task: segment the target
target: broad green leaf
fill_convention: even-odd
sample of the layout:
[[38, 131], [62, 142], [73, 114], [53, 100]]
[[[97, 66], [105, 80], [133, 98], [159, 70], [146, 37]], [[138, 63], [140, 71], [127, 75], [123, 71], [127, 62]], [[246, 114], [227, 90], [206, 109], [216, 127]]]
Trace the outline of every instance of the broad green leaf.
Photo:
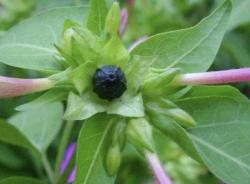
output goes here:
[[147, 56], [153, 57], [156, 61], [153, 66], [158, 68], [173, 67], [180, 68], [187, 72], [195, 72], [206, 71], [211, 65], [215, 57], [227, 27], [227, 23], [230, 16], [231, 4], [229, 0], [227, 0], [210, 15], [195, 26], [190, 28], [181, 30], [168, 32], [159, 34], [151, 37], [136, 47], [132, 52], [132, 54]]
[[247, 184], [250, 180], [250, 147], [249, 143], [250, 137], [250, 104], [249, 100], [233, 87], [225, 86], [215, 87], [201, 86], [199, 87], [195, 87], [184, 97], [177, 102], [179, 106], [180, 106], [190, 113], [198, 123], [198, 126], [189, 129], [189, 134], [196, 146], [206, 166], [218, 177], [228, 184], [236, 184], [234, 183]]
[[94, 183], [110, 184], [114, 183], [114, 177], [109, 177], [106, 172], [104, 168], [104, 158], [105, 154], [106, 142], [110, 135], [110, 131], [113, 124], [115, 120], [112, 116], [108, 116], [104, 114], [99, 114], [85, 121], [81, 130], [77, 145], [78, 145], [76, 162], [77, 164], [77, 172], [75, 184], [96, 184]]
[[56, 58], [56, 50], [53, 45], [56, 43], [59, 43], [63, 29], [63, 26], [65, 19], [71, 19], [78, 22], [83, 22], [86, 13], [87, 7], [68, 7], [64, 8], [58, 8], [51, 10], [39, 15], [33, 17], [21, 23], [14, 27], [3, 36], [0, 40], [0, 62], [11, 66], [42, 71], [58, 71], [61, 69], [60, 64]]
[[231, 18], [230, 20], [229, 29], [233, 29], [243, 24], [250, 23], [250, 10], [249, 12], [250, 6], [250, 1], [248, 0], [232, 0], [233, 5], [233, 9]]
[[45, 93], [39, 97], [32, 101], [25, 104], [19, 106], [15, 108], [18, 111], [25, 111], [39, 108], [45, 105], [47, 105], [53, 102], [56, 102], [61, 101], [67, 98], [67, 96], [68, 92], [61, 91], [63, 90], [61, 89], [54, 89]]
[[21, 132], [32, 145], [34, 147], [40, 152], [44, 152], [55, 137], [58, 132], [60, 129], [62, 124], [63, 108], [62, 104], [58, 102], [54, 102], [56, 103], [53, 103], [42, 106], [38, 109], [29, 110], [29, 111], [20, 112], [11, 117], [10, 116], [9, 122]]
[[95, 33], [96, 34], [100, 36], [103, 32], [104, 30], [105, 21], [108, 11], [107, 5], [105, 0], [90, 0], [90, 4], [88, 16], [87, 25], [88, 29]]
[[4, 179], [0, 181], [0, 184], [45, 184], [41, 181], [36, 179], [25, 177], [9, 177], [11, 178]]
[[32, 145], [22, 133], [21, 131], [20, 131], [14, 126], [13, 125], [2, 120], [0, 120], [0, 140], [7, 143], [23, 147], [33, 150], [35, 148]]

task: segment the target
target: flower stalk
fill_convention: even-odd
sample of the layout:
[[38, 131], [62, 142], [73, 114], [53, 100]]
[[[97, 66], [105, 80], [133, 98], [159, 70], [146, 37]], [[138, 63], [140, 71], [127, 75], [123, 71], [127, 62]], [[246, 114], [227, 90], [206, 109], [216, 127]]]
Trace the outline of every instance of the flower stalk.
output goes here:
[[183, 74], [178, 76], [174, 79], [173, 83], [179, 85], [193, 85], [212, 84], [222, 84], [233, 83], [250, 81], [250, 68], [243, 68], [241, 69], [233, 69], [222, 71], [203, 72], [201, 73], [193, 73]]
[[147, 40], [149, 38], [146, 36], [144, 36], [140, 38], [133, 43], [128, 49], [129, 52], [131, 53], [133, 49], [134, 49], [140, 44]]
[[32, 93], [46, 90], [54, 86], [55, 83], [47, 78], [33, 79], [27, 79], [13, 78], [0, 76], [0, 98], [7, 98], [12, 97], [19, 96]]
[[145, 151], [145, 154], [149, 163], [154, 174], [156, 179], [156, 183], [159, 184], [172, 184], [172, 183], [171, 179], [167, 175], [164, 170], [162, 165], [161, 165], [160, 161], [158, 157], [155, 153], [152, 153], [147, 151], [146, 153]]
[[123, 36], [126, 30], [128, 23], [128, 13], [127, 9], [123, 8], [125, 9], [122, 9], [120, 14], [121, 16], [120, 28], [119, 32], [120, 36]]

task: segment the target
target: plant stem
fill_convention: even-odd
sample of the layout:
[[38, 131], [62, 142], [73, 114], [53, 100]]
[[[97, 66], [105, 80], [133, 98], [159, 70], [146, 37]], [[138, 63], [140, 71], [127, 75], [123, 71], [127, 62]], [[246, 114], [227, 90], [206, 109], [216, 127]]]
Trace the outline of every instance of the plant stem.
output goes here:
[[72, 121], [67, 121], [65, 124], [64, 131], [63, 131], [61, 140], [59, 146], [58, 153], [56, 158], [55, 175], [56, 180], [58, 179], [60, 172], [60, 166], [64, 157], [65, 153], [69, 140], [69, 137], [70, 139], [72, 128], [73, 130], [74, 122]]
[[158, 157], [155, 153], [153, 153], [146, 151], [145, 154], [147, 158], [153, 172], [157, 181], [155, 182], [158, 184], [172, 184], [172, 183], [171, 179], [167, 176], [162, 166]]
[[54, 179], [54, 174], [51, 166], [49, 162], [46, 154], [44, 152], [42, 155], [42, 163], [49, 179], [52, 184], [55, 184]]
[[250, 68], [244, 68], [240, 69], [234, 69], [222, 71], [205, 72], [201, 73], [194, 73], [184, 74], [180, 75], [175, 78], [173, 83], [177, 85], [192, 85], [211, 84], [219, 84], [234, 83], [239, 82], [250, 81]]

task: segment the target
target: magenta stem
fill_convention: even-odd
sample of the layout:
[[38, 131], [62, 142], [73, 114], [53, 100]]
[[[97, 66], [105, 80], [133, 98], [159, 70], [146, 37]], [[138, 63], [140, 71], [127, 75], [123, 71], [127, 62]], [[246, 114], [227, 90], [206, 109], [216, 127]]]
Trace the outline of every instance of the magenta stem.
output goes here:
[[133, 50], [139, 45], [148, 39], [148, 37], [146, 36], [142, 36], [144, 37], [141, 37], [133, 43], [132, 44], [128, 49], [129, 52], [133, 52], [131, 51]]
[[192, 85], [211, 84], [219, 84], [234, 83], [241, 82], [250, 81], [250, 68], [244, 68], [240, 69], [234, 69], [222, 71], [218, 71], [199, 73], [195, 73], [183, 74], [178, 76], [174, 79], [174, 83], [178, 85]]
[[163, 166], [162, 166], [158, 157], [155, 153], [147, 152], [145, 154], [147, 158], [153, 172], [156, 179], [156, 183], [159, 184], [172, 184], [172, 181], [171, 180], [167, 175], [163, 168]]
[[41, 91], [46, 90], [54, 86], [54, 82], [46, 78], [36, 79], [22, 79], [16, 78], [4, 77], [0, 76], [0, 98], [6, 98], [18, 96], [27, 94]]
[[123, 36], [126, 30], [128, 22], [128, 13], [127, 9], [123, 8], [121, 11], [121, 20], [119, 33], [121, 37]]

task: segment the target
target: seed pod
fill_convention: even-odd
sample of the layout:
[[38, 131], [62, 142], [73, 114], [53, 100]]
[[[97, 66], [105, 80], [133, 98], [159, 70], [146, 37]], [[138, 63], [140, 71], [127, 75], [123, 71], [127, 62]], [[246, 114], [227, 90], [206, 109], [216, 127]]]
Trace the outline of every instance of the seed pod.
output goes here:
[[108, 150], [106, 157], [106, 168], [108, 175], [112, 176], [112, 175], [116, 174], [120, 166], [121, 162], [121, 158], [122, 158], [120, 150], [119, 145], [114, 145], [116, 146], [111, 146]]
[[110, 101], [121, 96], [127, 88], [126, 85], [126, 79], [124, 74], [121, 69], [115, 66], [110, 65], [106, 65], [101, 68], [97, 69], [93, 77], [93, 83], [94, 91], [100, 98], [105, 99]]
[[185, 127], [192, 127], [196, 125], [196, 123], [194, 119], [186, 112], [183, 110], [179, 108], [174, 108], [176, 109], [170, 109], [166, 111], [166, 114], [173, 118], [176, 122]]
[[146, 119], [142, 118], [137, 118], [139, 119], [134, 119], [130, 120], [127, 126], [126, 134], [127, 136], [128, 141], [129, 141], [139, 149], [146, 149], [150, 151], [154, 152], [154, 148], [152, 134], [152, 128], [150, 124], [148, 123]]
[[153, 103], [148, 102], [146, 105], [147, 109], [147, 111], [155, 109], [155, 112], [156, 110], [158, 114], [163, 114], [161, 115], [166, 116], [171, 119], [172, 119], [184, 127], [192, 127], [196, 125], [196, 123], [194, 119], [186, 112], [178, 107], [177, 105], [170, 101], [166, 99], [160, 98], [162, 99], [159, 99]]
[[121, 150], [123, 149], [126, 141], [126, 122], [124, 121], [119, 121], [121, 122], [117, 122], [114, 127], [112, 131], [112, 145], [114, 145], [118, 144]]

